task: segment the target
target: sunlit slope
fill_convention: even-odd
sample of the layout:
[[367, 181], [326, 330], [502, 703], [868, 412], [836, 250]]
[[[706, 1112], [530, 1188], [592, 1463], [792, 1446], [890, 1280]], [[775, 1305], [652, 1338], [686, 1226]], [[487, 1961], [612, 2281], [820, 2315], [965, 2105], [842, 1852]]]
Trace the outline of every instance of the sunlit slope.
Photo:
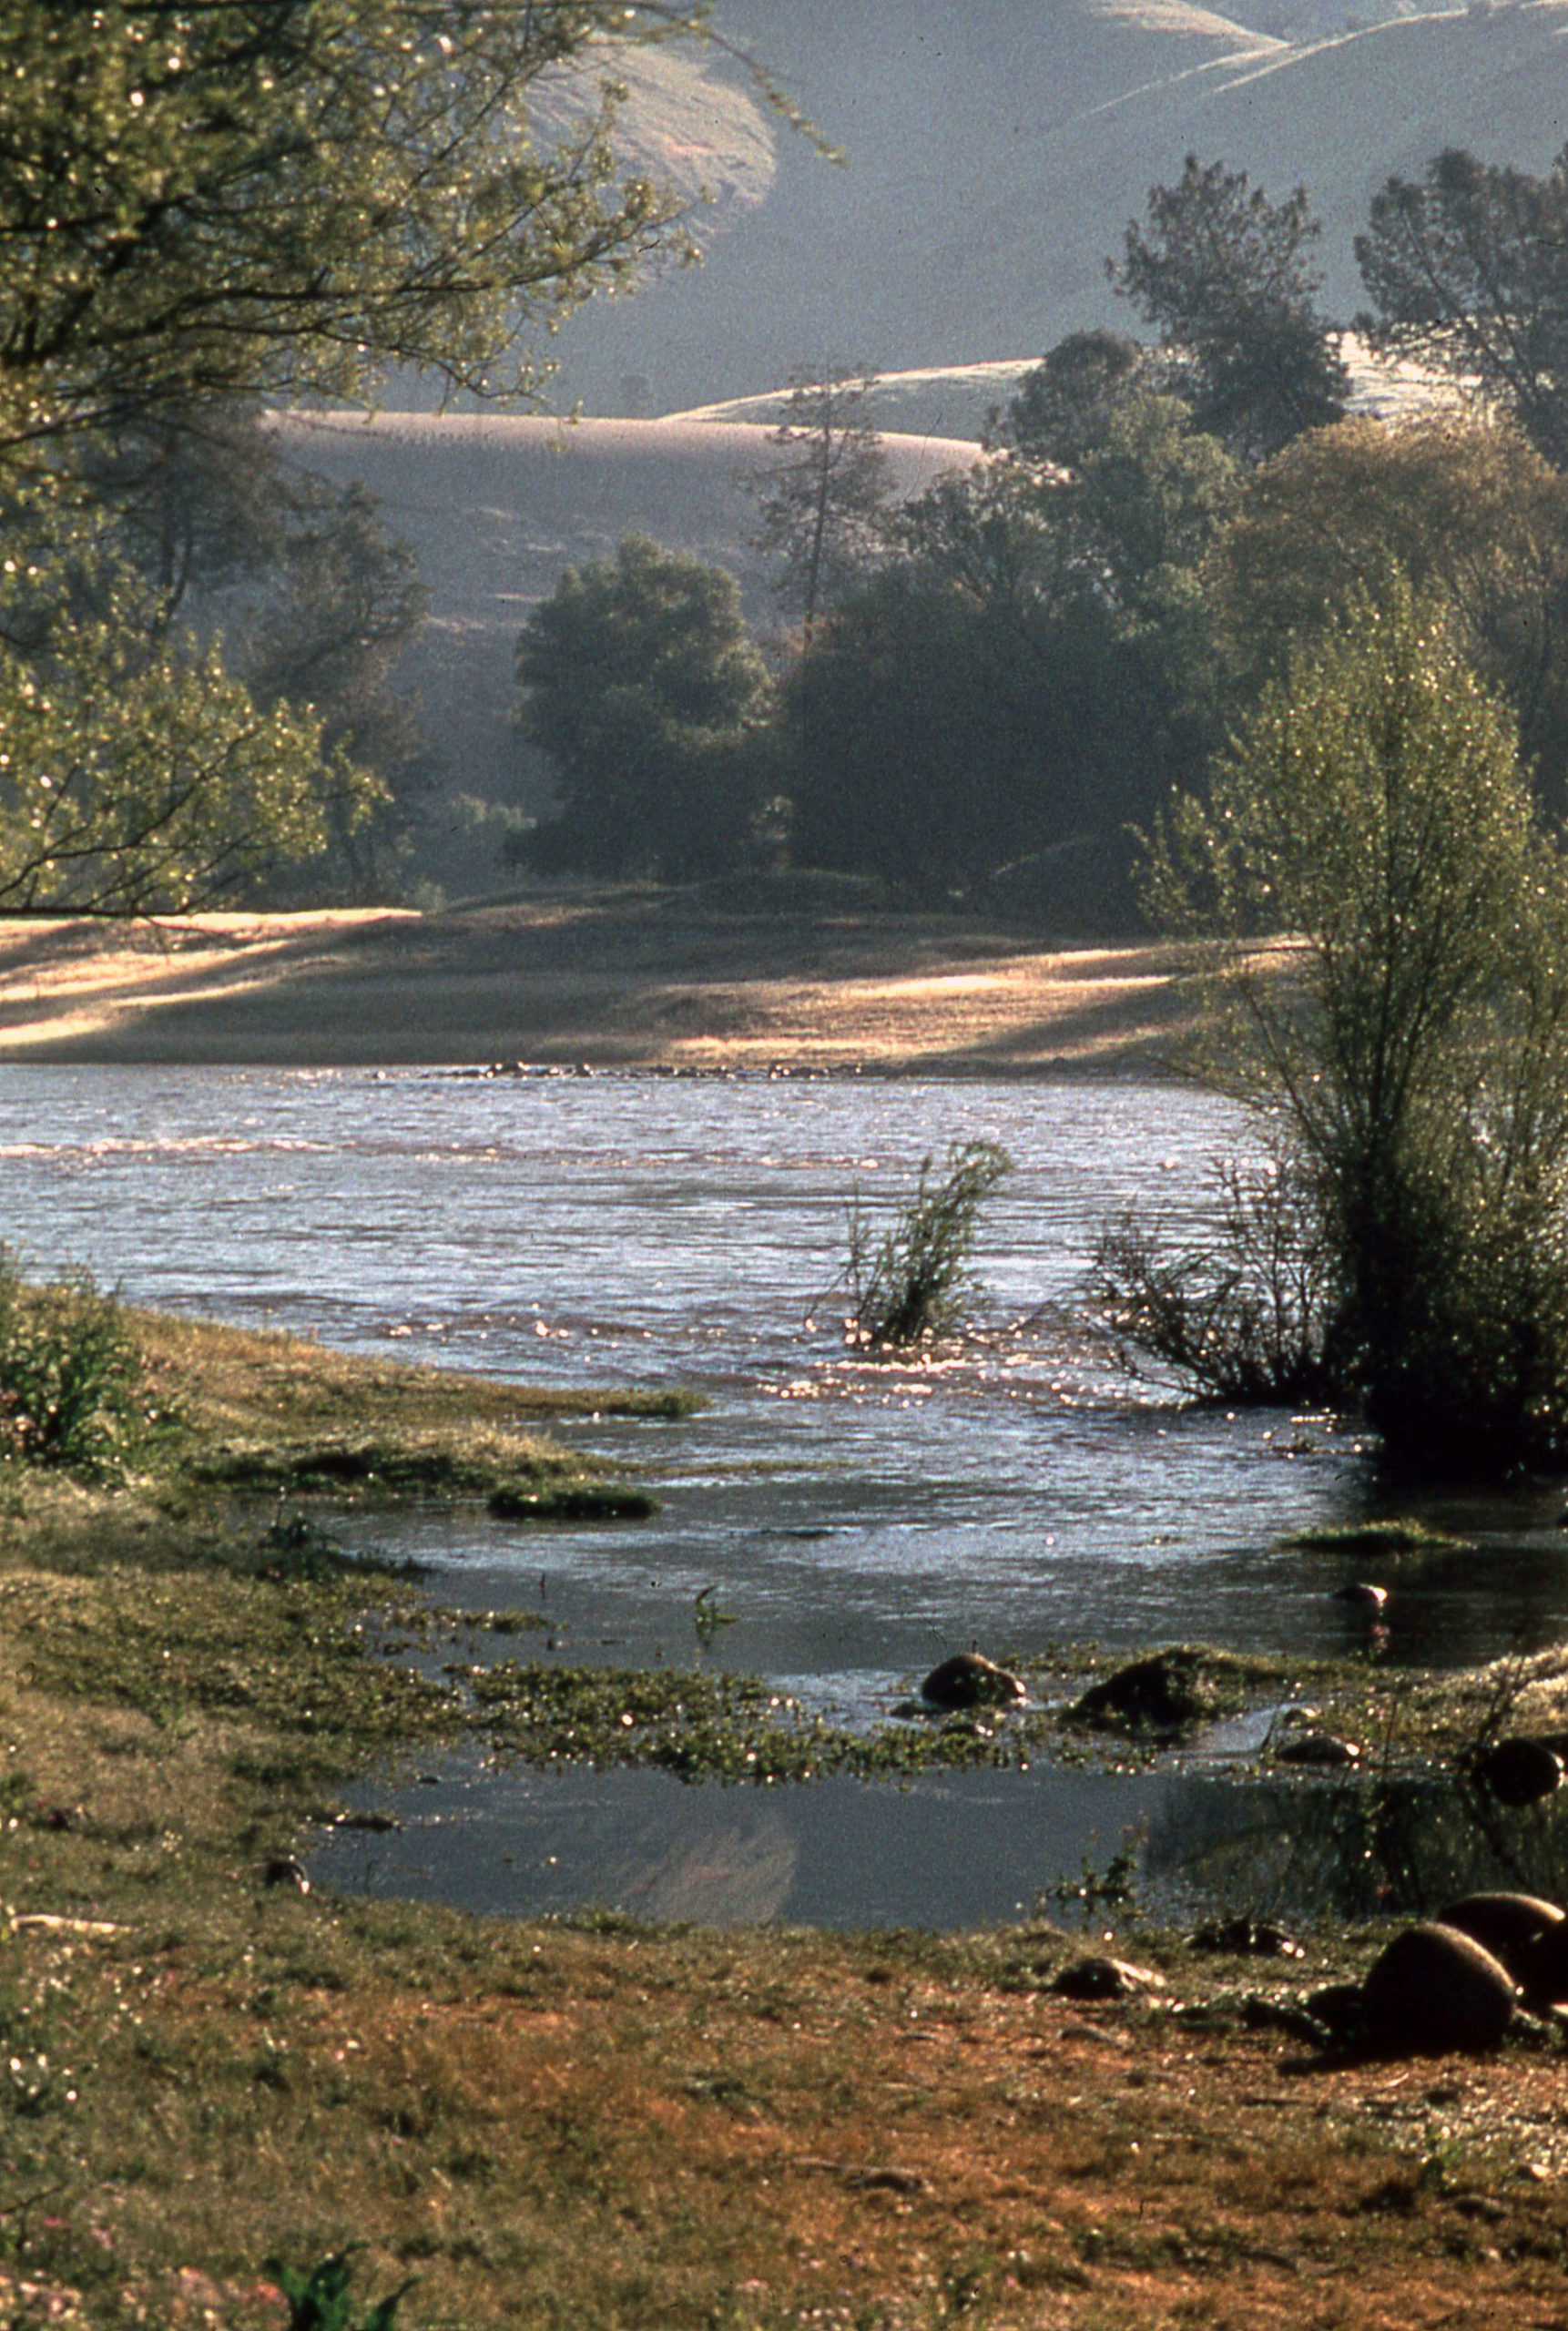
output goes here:
[[[914, 436], [978, 438], [985, 433], [993, 414], [1005, 408], [1023, 375], [1038, 361], [1038, 354], [973, 363], [913, 369], [878, 375], [869, 392], [867, 411], [878, 429]], [[1340, 351], [1349, 374], [1349, 406], [1353, 412], [1392, 421], [1457, 397], [1461, 392], [1451, 380], [1408, 359], [1378, 358], [1360, 336], [1349, 332], [1341, 338]], [[786, 391], [775, 391], [721, 402], [667, 417], [673, 422], [765, 422], [779, 414]]]
[[1105, 264], [1151, 184], [1174, 179], [1188, 149], [1222, 158], [1280, 193], [1305, 178], [1324, 219], [1328, 305], [1348, 320], [1363, 298], [1349, 244], [1374, 190], [1390, 171], [1416, 172], [1445, 143], [1542, 169], [1568, 139], [1568, 0], [1522, 0], [1480, 15], [1461, 7], [1262, 0], [1221, 13], [1162, 0], [792, 0], [789, 8], [731, 0], [726, 17], [754, 40], [848, 158], [841, 168], [823, 164], [802, 141], [780, 134], [773, 188], [752, 209], [729, 206], [705, 267], [577, 318], [560, 344], [565, 392], [603, 411], [621, 408], [632, 380], [654, 410], [678, 411], [763, 389], [799, 366], [864, 358], [886, 372], [1007, 357], [1094, 320], [1133, 320], [1105, 281]]
[[[293, 459], [343, 484], [357, 478], [378, 498], [389, 527], [414, 548], [431, 600], [431, 617], [403, 674], [422, 690], [446, 788], [496, 798], [510, 789], [519, 764], [510, 731], [514, 643], [533, 603], [554, 587], [566, 567], [607, 555], [627, 531], [646, 532], [667, 546], [721, 562], [741, 576], [755, 615], [767, 613], [766, 583], [746, 545], [756, 514], [738, 473], [778, 457], [762, 425], [593, 419], [571, 425], [540, 416], [383, 414], [369, 417], [278, 413], [270, 423]], [[945, 469], [969, 466], [980, 450], [972, 441], [890, 434], [886, 442], [900, 492], [912, 494]]]

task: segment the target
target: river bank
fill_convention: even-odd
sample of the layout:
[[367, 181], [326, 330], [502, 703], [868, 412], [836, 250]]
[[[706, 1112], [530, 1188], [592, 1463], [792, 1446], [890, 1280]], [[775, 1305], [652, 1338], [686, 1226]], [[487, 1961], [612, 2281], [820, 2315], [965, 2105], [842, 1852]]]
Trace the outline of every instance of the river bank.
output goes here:
[[[425, 1461], [417, 1492], [478, 1496], [490, 1479], [605, 1480], [606, 1470], [547, 1436], [614, 1396], [534, 1392], [350, 1359], [297, 1340], [142, 1317], [137, 1324], [171, 1431], [125, 1484], [7, 1472], [0, 1502], [0, 1798], [5, 1817], [0, 1997], [7, 2043], [0, 2294], [10, 2321], [278, 2327], [286, 2316], [263, 2260], [305, 2268], [349, 2244], [364, 2303], [416, 2277], [399, 2316], [409, 2327], [504, 2325], [928, 2326], [1461, 2325], [1554, 2320], [1568, 2227], [1558, 2041], [1533, 2027], [1489, 2060], [1382, 2064], [1324, 2056], [1302, 2032], [1297, 2002], [1315, 1983], [1359, 1972], [1380, 1934], [1326, 1924], [1288, 1960], [1207, 1953], [1096, 1898], [1088, 1939], [1038, 1916], [973, 1936], [651, 1929], [604, 1912], [533, 1922], [301, 1890], [298, 1853], [311, 1832], [370, 1821], [352, 1785], [390, 1757], [412, 1774], [473, 1720], [466, 1669], [443, 1664], [442, 1644], [476, 1629], [507, 1664], [526, 1615], [433, 1610], [416, 1578], [334, 1553], [331, 1519], [345, 1500], [406, 1498], [388, 1466], [281, 1509], [272, 1494], [284, 1456], [338, 1446], [346, 1407], [360, 1442]], [[1128, 2000], [1084, 2003], [1052, 1989], [1087, 1942], [1137, 1962], [1149, 1977]], [[630, 1394], [626, 1429], [658, 1432], [676, 1412]], [[470, 1471], [428, 1464], [463, 1431]]]
[[635, 890], [554, 896], [426, 915], [383, 910], [178, 917], [130, 924], [51, 918], [0, 919], [0, 1060], [337, 1066], [517, 1062], [696, 1070], [864, 1069], [884, 1074], [1028, 1074], [1145, 1067], [1190, 1018], [1186, 953], [1175, 946], [1057, 946], [967, 917], [882, 913], [818, 902], [764, 911], [697, 892]]

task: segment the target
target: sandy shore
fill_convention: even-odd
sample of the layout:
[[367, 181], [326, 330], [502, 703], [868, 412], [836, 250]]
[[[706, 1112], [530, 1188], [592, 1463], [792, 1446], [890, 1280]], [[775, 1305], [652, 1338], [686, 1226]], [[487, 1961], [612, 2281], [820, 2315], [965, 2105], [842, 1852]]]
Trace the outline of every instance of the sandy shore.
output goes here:
[[389, 911], [203, 915], [133, 925], [65, 919], [0, 920], [0, 1056], [14, 1061], [331, 1065], [524, 1062], [710, 1068], [812, 1066], [1022, 1074], [1148, 1065], [1188, 1013], [1181, 950], [1164, 946], [1061, 948], [955, 918], [811, 912], [765, 915], [719, 911], [682, 893], [618, 893], [476, 907], [428, 916]]

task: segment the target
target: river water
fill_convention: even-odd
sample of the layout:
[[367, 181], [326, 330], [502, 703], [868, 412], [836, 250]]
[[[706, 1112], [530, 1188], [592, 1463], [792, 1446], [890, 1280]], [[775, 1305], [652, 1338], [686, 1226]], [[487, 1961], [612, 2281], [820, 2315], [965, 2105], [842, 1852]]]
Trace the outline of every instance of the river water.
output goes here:
[[[662, 1500], [649, 1523], [520, 1533], [472, 1511], [355, 1522], [341, 1534], [424, 1561], [440, 1599], [545, 1610], [562, 1659], [711, 1664], [755, 1672], [852, 1722], [881, 1715], [940, 1656], [974, 1642], [1001, 1658], [1037, 1656], [1067, 1640], [1127, 1646], [1192, 1637], [1248, 1649], [1329, 1654], [1356, 1646], [1360, 1622], [1332, 1596], [1357, 1562], [1286, 1545], [1293, 1532], [1390, 1510], [1370, 1456], [1322, 1419], [1185, 1412], [1168, 1388], [1125, 1379], [1083, 1317], [1081, 1285], [1100, 1223], [1134, 1204], [1179, 1225], [1202, 1218], [1209, 1166], [1246, 1139], [1237, 1117], [1209, 1095], [1146, 1082], [998, 1083], [795, 1077], [533, 1076], [6, 1066], [0, 1073], [6, 1235], [36, 1270], [79, 1263], [133, 1301], [317, 1334], [326, 1342], [531, 1382], [692, 1386], [709, 1406], [682, 1424], [585, 1422], [565, 1434], [631, 1461]], [[901, 1791], [843, 1782], [772, 1793], [684, 1788], [657, 1774], [529, 1776], [447, 1766], [396, 1797], [408, 1820], [400, 1837], [322, 1848], [334, 1882], [444, 1894], [486, 1908], [528, 1909], [611, 1899], [652, 1914], [958, 1923], [1010, 1913], [1136, 1830], [1173, 1886], [1184, 1828], [1226, 1861], [1216, 1806], [1278, 1835], [1273, 1793], [1207, 1772], [966, 1776]], [[857, 1190], [872, 1223], [911, 1190], [922, 1156], [981, 1136], [1004, 1143], [1016, 1166], [983, 1222], [974, 1335], [950, 1362], [906, 1368], [856, 1359], [840, 1328], [847, 1206]], [[1568, 1632], [1568, 1542], [1562, 1491], [1542, 1486], [1481, 1503], [1402, 1493], [1396, 1508], [1464, 1532], [1481, 1550], [1400, 1567], [1387, 1656], [1437, 1666], [1550, 1644]], [[695, 1621], [699, 1593], [729, 1620], [705, 1644]]]

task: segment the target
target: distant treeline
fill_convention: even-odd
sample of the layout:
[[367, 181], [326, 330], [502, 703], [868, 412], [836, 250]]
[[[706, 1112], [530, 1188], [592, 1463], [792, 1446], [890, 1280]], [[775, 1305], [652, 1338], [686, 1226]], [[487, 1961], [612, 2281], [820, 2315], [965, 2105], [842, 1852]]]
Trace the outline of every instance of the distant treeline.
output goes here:
[[870, 373], [798, 381], [776, 431], [777, 463], [753, 478], [758, 545], [776, 560], [780, 596], [795, 625], [784, 655], [764, 659], [728, 573], [633, 537], [610, 559], [568, 573], [519, 643], [520, 728], [554, 768], [561, 815], [508, 841], [511, 860], [539, 871], [687, 878], [789, 864], [871, 878], [903, 900], [1013, 908], [1067, 927], [1127, 930], [1139, 921], [1136, 838], [1176, 791], [1191, 791], [1263, 690], [1356, 602], [1375, 606], [1391, 590], [1441, 596], [1469, 664], [1512, 707], [1541, 803], [1555, 823], [1568, 806], [1568, 154], [1539, 180], [1446, 152], [1418, 183], [1390, 180], [1356, 246], [1372, 310], [1356, 321], [1379, 351], [1427, 367], [1433, 394], [1419, 418], [1390, 423], [1350, 416], [1339, 330], [1317, 312], [1316, 226], [1302, 188], [1277, 205], [1238, 174], [1190, 158], [1180, 182], [1155, 189], [1111, 276], [1159, 336], [1152, 345], [1105, 330], [1074, 334], [1051, 351], [992, 420], [985, 462], [897, 504], [869, 417]]

